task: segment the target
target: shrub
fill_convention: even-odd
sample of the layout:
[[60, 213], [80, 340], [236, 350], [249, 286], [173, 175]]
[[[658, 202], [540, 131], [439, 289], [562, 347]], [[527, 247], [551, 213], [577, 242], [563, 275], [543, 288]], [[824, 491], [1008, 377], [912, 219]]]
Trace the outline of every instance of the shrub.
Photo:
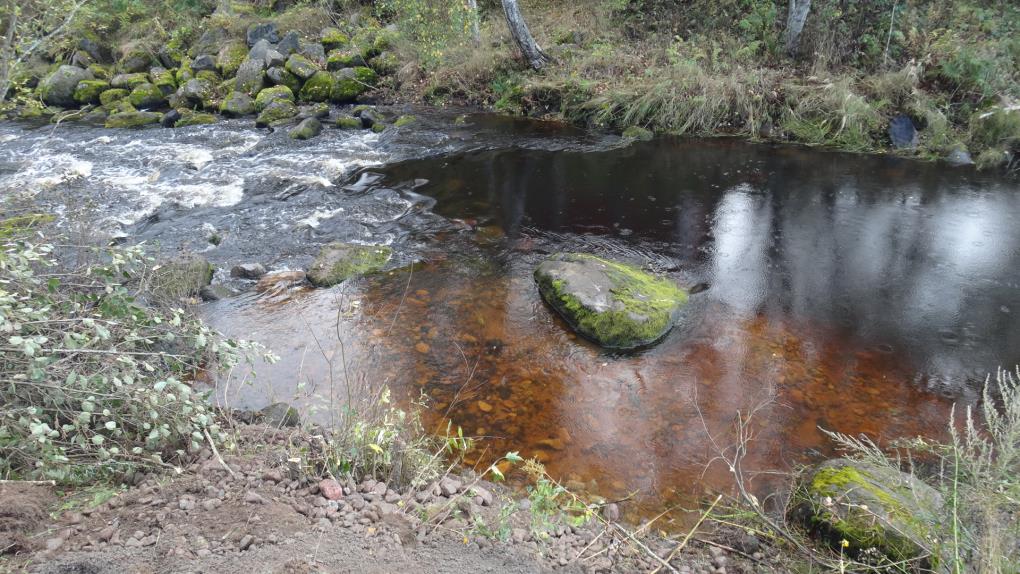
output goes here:
[[140, 248], [80, 248], [71, 264], [59, 260], [51, 244], [9, 239], [0, 257], [0, 477], [50, 479], [70, 484], [117, 477], [138, 467], [171, 466], [182, 462], [205, 443], [219, 440], [220, 429], [204, 395], [194, 391], [189, 383], [203, 370], [231, 367], [257, 348], [249, 343], [226, 340], [180, 309], [151, 308], [144, 300], [151, 262]]

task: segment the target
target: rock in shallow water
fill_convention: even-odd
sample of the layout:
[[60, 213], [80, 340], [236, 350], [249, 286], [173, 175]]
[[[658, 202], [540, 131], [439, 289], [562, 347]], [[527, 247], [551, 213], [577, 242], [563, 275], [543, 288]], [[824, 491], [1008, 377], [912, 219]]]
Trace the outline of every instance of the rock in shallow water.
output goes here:
[[307, 273], [308, 280], [317, 287], [328, 287], [339, 283], [351, 277], [376, 271], [380, 269], [388, 262], [392, 255], [391, 247], [379, 245], [360, 245], [336, 242], [325, 246], [320, 252]]
[[633, 266], [585, 254], [573, 253], [560, 253], [551, 256], [539, 265], [534, 276], [543, 297], [578, 333], [606, 348], [627, 350], [649, 345], [659, 340], [672, 328], [681, 309], [687, 301], [687, 293], [668, 280], [650, 275]]

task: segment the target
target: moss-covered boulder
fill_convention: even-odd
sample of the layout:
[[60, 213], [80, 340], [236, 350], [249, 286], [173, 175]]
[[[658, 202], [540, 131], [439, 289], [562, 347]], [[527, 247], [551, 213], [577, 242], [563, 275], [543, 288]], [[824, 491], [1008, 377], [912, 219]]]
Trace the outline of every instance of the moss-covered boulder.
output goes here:
[[199, 112], [190, 109], [184, 108], [177, 110], [180, 116], [172, 126], [176, 128], [186, 127], [196, 125], [203, 125], [216, 123], [217, 119], [215, 115], [209, 113]]
[[375, 133], [381, 133], [385, 131], [385, 130], [390, 126], [384, 122], [379, 121], [373, 124], [370, 129]]
[[113, 75], [109, 67], [101, 64], [95, 64], [95, 63], [88, 66], [88, 71], [92, 72], [95, 78], [108, 81], [113, 77]]
[[299, 140], [307, 140], [319, 135], [322, 130], [322, 124], [317, 118], [311, 117], [303, 120], [296, 126], [288, 132], [288, 136], [292, 139]]
[[130, 92], [127, 89], [114, 88], [103, 91], [98, 98], [102, 106], [108, 106], [118, 101], [124, 100], [129, 96]]
[[377, 245], [363, 245], [335, 242], [324, 246], [307, 272], [307, 278], [314, 285], [318, 287], [329, 287], [342, 282], [349, 278], [370, 273], [380, 270], [392, 257], [392, 250], [389, 246]]
[[224, 115], [230, 117], [239, 117], [255, 113], [255, 104], [251, 97], [244, 93], [235, 91], [229, 94], [223, 101], [220, 106], [219, 111]]
[[223, 79], [216, 71], [212, 70], [202, 70], [195, 73], [195, 79], [199, 79], [208, 82], [212, 85], [217, 85], [223, 81]]
[[326, 28], [321, 31], [321, 42], [326, 52], [345, 47], [350, 43], [350, 38], [340, 30], [331, 26], [330, 28]]
[[282, 67], [271, 67], [266, 72], [266, 77], [269, 82], [276, 86], [285, 86], [291, 89], [292, 92], [298, 92], [302, 84], [302, 80]]
[[278, 402], [270, 405], [260, 410], [257, 414], [256, 420], [267, 426], [279, 428], [288, 427], [296, 427], [300, 425], [300, 414], [294, 407], [282, 402]]
[[118, 68], [125, 73], [145, 73], [153, 63], [153, 56], [143, 47], [135, 45], [127, 49], [118, 63]]
[[372, 59], [368, 65], [380, 75], [390, 75], [396, 72], [400, 66], [400, 61], [395, 52], [387, 50], [381, 53]]
[[74, 100], [79, 104], [95, 104], [100, 102], [100, 95], [109, 89], [109, 83], [102, 80], [85, 80], [78, 83], [74, 92]]
[[393, 123], [394, 127], [401, 127], [417, 122], [417, 117], [413, 115], [402, 115]]
[[182, 254], [168, 261], [162, 263], [153, 269], [151, 283], [152, 293], [171, 299], [177, 299], [194, 296], [204, 287], [211, 283], [214, 271], [213, 266], [203, 257], [192, 254]]
[[307, 80], [320, 71], [318, 66], [306, 57], [300, 54], [292, 54], [288, 59], [285, 66], [286, 70], [303, 80]]
[[191, 66], [191, 58], [185, 58], [175, 72], [175, 79], [178, 86], [181, 86], [189, 80], [195, 78], [195, 73]]
[[157, 112], [135, 111], [126, 111], [112, 114], [107, 117], [105, 127], [110, 128], [138, 128], [159, 123], [163, 115]]
[[338, 71], [345, 68], [349, 68], [367, 65], [365, 60], [358, 51], [349, 48], [330, 51], [327, 57], [327, 70], [332, 71]]
[[638, 126], [632, 126], [625, 129], [622, 133], [622, 137], [642, 141], [650, 140], [655, 136], [651, 130]]
[[358, 50], [366, 61], [379, 54], [375, 47], [376, 36], [379, 32], [379, 28], [370, 27], [364, 27], [358, 30], [351, 40], [351, 44], [354, 49]]
[[282, 100], [288, 101], [294, 103], [294, 93], [286, 86], [276, 86], [271, 88], [267, 88], [259, 92], [254, 101], [256, 111], [261, 112], [270, 104], [275, 101]]
[[374, 71], [366, 67], [344, 68], [334, 75], [333, 89], [329, 98], [336, 102], [343, 103], [354, 101], [359, 96], [374, 87], [377, 77]]
[[134, 73], [132, 74], [116, 74], [110, 81], [111, 87], [132, 90], [138, 86], [149, 82], [147, 73]]
[[354, 129], [360, 129], [363, 127], [360, 119], [349, 115], [339, 115], [335, 121], [335, 126], [338, 128], [347, 130]]
[[313, 102], [324, 102], [329, 100], [333, 90], [334, 78], [330, 73], [323, 71], [319, 71], [307, 79], [299, 94], [299, 98], [304, 101]]
[[256, 120], [256, 125], [259, 127], [273, 126], [282, 124], [292, 120], [298, 115], [298, 110], [294, 103], [288, 100], [281, 99], [269, 103], [259, 114]]
[[196, 78], [188, 81], [177, 90], [177, 104], [190, 107], [200, 107], [212, 98], [214, 90], [212, 84], [205, 80]]
[[162, 91], [156, 86], [150, 83], [144, 83], [134, 88], [129, 95], [129, 100], [134, 107], [139, 108], [153, 108], [162, 106], [165, 102], [165, 96]]
[[168, 96], [176, 90], [177, 86], [174, 72], [161, 67], [154, 67], [150, 69], [148, 76], [150, 83], [160, 88], [164, 95]]
[[231, 77], [235, 76], [239, 68], [248, 55], [248, 48], [243, 42], [237, 41], [232, 41], [222, 46], [217, 54], [216, 65], [223, 77]]
[[650, 345], [665, 336], [673, 326], [680, 311], [687, 301], [687, 293], [667, 279], [653, 276], [634, 266], [581, 253], [559, 253], [551, 256], [541, 263], [533, 273], [540, 292], [545, 301], [566, 320], [575, 331], [606, 348], [627, 350]]
[[793, 513], [816, 535], [825, 539], [838, 548], [846, 541], [848, 552], [855, 556], [867, 550], [874, 549], [896, 562], [921, 559], [931, 566], [938, 561], [930, 558], [940, 536], [939, 521], [944, 502], [936, 490], [911, 475], [888, 466], [846, 459], [836, 459], [824, 462], [807, 473], [798, 488]]
[[81, 82], [94, 79], [93, 74], [87, 70], [67, 65], [61, 65], [41, 81], [38, 87], [39, 94], [45, 103], [52, 106], [73, 107], [78, 103], [75, 99], [75, 93], [78, 86]]
[[264, 61], [248, 59], [243, 61], [237, 71], [234, 89], [254, 97], [257, 94], [265, 87], [265, 79]]

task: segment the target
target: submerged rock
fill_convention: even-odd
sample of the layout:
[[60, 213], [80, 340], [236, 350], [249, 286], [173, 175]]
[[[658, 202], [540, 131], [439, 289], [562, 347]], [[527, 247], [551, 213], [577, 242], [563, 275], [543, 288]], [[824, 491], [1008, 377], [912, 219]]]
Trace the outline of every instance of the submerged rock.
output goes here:
[[957, 167], [974, 165], [974, 161], [967, 149], [959, 146], [954, 148], [945, 156], [945, 161], [951, 165]]
[[89, 70], [67, 65], [61, 65], [58, 69], [45, 78], [39, 85], [39, 92], [44, 102], [48, 105], [66, 107], [75, 107], [77, 103], [74, 96], [78, 86], [81, 82], [94, 79], [93, 75]]
[[655, 136], [651, 130], [638, 126], [630, 126], [622, 132], [622, 137], [642, 141], [646, 141], [650, 140]]
[[541, 295], [578, 333], [606, 348], [619, 349], [633, 349], [651, 344], [662, 338], [673, 326], [680, 310], [687, 301], [687, 293], [667, 279], [655, 277], [633, 266], [586, 254], [572, 253], [560, 253], [551, 256], [540, 264], [534, 273]]
[[813, 531], [838, 546], [847, 541], [849, 551], [854, 554], [873, 548], [895, 561], [918, 559], [929, 555], [939, 537], [938, 518], [944, 502], [936, 490], [913, 476], [890, 467], [846, 459], [833, 459], [825, 462], [813, 469], [801, 484], [802, 498], [792, 512]]
[[302, 140], [306, 140], [319, 135], [322, 130], [322, 125], [320, 121], [314, 117], [310, 117], [303, 120], [295, 127], [289, 131], [288, 135], [291, 139]]
[[307, 272], [307, 279], [316, 287], [328, 287], [340, 283], [349, 278], [373, 272], [382, 268], [390, 259], [392, 255], [392, 250], [389, 246], [377, 245], [363, 245], [335, 242], [324, 246]]

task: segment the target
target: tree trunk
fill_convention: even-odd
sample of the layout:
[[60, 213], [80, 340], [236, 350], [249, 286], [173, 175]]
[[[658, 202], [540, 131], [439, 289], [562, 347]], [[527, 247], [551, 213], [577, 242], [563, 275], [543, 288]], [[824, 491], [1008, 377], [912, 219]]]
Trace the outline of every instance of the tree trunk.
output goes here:
[[811, 0], [789, 0], [789, 7], [787, 20], [785, 45], [786, 51], [790, 56], [796, 55], [799, 47], [800, 36], [802, 32], [811, 7]]
[[532, 36], [520, 10], [517, 0], [502, 0], [503, 9], [512, 36], [522, 55], [533, 69], [538, 70], [542, 69], [550, 60], [549, 56], [540, 48]]
[[477, 0], [467, 0], [468, 7], [471, 12], [471, 26], [472, 40], [477, 47], [481, 44], [480, 27], [480, 16], [477, 5]]
[[13, 43], [17, 22], [16, 6], [14, 4], [14, 0], [7, 0], [7, 6], [8, 20], [6, 33], [3, 39], [3, 43], [0, 47], [0, 103], [5, 102], [10, 86], [10, 76], [12, 72], [12, 61], [14, 57], [13, 48]]

